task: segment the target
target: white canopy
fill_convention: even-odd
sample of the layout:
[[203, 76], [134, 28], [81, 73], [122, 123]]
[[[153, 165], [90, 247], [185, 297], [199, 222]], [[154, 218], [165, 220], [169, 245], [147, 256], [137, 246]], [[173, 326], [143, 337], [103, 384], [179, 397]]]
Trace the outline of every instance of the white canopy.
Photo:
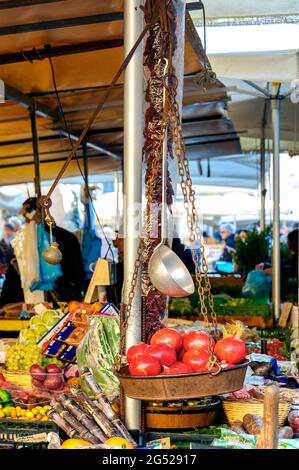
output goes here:
[[256, 82], [289, 82], [299, 78], [299, 50], [289, 50], [287, 51], [277, 51], [255, 52], [220, 54], [209, 54], [209, 59], [213, 69], [217, 75], [221, 79], [222, 77], [253, 81]]

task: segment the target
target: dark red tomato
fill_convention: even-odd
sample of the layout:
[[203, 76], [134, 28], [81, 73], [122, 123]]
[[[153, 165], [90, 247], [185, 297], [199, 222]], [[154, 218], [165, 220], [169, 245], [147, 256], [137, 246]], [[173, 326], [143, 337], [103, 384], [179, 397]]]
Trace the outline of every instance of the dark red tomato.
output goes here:
[[139, 344], [131, 346], [128, 350], [127, 353], [127, 359], [128, 363], [129, 363], [139, 355], [141, 355], [145, 354], [145, 351], [148, 345], [143, 342], [140, 342]]
[[228, 363], [235, 364], [239, 364], [245, 359], [246, 355], [246, 347], [244, 342], [240, 339], [231, 337], [227, 337], [222, 339], [217, 342], [215, 346], [214, 351], [218, 359], [222, 361], [226, 361]]
[[[191, 349], [195, 349], [199, 351], [202, 350], [208, 351], [210, 338], [208, 334], [206, 332], [202, 331], [190, 331], [192, 332], [186, 334], [184, 337], [183, 344], [183, 348], [187, 351]], [[214, 343], [213, 339], [211, 339], [211, 343], [212, 347], [214, 347]]]
[[170, 366], [175, 362], [177, 361], [177, 355], [175, 349], [173, 349], [170, 345], [164, 344], [154, 344], [146, 347], [145, 354], [148, 354], [158, 360], [161, 366]]
[[155, 332], [151, 339], [150, 343], [151, 345], [156, 344], [167, 344], [173, 347], [177, 352], [181, 350], [183, 341], [182, 337], [176, 330], [168, 328], [163, 328]]
[[191, 368], [193, 372], [202, 372], [207, 371], [207, 367], [206, 367], [210, 357], [210, 354], [206, 351], [202, 350], [200, 351], [193, 349], [191, 349], [185, 353], [183, 360], [183, 363], [190, 367]]
[[159, 361], [153, 357], [149, 355], [140, 355], [134, 358], [129, 365], [129, 371], [132, 376], [154, 376], [160, 374], [161, 368]]

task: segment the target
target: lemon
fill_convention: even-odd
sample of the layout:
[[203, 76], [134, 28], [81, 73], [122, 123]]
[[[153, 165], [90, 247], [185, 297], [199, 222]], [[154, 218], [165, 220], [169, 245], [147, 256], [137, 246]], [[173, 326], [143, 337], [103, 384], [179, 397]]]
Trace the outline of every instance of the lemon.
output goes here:
[[35, 416], [37, 420], [40, 420], [42, 417], [43, 416], [39, 413], [38, 412]]
[[5, 413], [2, 411], [0, 411], [0, 418], [5, 418]]
[[46, 405], [42, 408], [46, 411], [51, 409], [51, 406], [47, 405]]
[[82, 447], [90, 446], [92, 444], [89, 442], [84, 440], [78, 439], [68, 439], [64, 441], [61, 446], [62, 449], [78, 449]]
[[30, 411], [26, 411], [25, 416], [29, 419], [30, 419], [34, 418], [34, 414]]
[[134, 447], [129, 441], [121, 437], [112, 437], [107, 440], [106, 440], [104, 444], [109, 446], [113, 448], [126, 449], [133, 449]]

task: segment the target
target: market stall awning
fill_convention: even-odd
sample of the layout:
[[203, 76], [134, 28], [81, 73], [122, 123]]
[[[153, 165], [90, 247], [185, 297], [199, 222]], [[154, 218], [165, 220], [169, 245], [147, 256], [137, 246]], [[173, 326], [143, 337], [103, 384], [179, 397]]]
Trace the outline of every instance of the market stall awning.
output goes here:
[[209, 59], [213, 68], [219, 77], [223, 77], [261, 82], [289, 82], [299, 78], [299, 51], [295, 50], [287, 51], [275, 51], [253, 52], [240, 53], [218, 54], [209, 54]]
[[[108, 2], [69, 0], [30, 2], [16, 0], [12, 2], [0, 2], [0, 77], [6, 85], [6, 102], [0, 105], [0, 172], [2, 184], [10, 184], [32, 180], [34, 175], [30, 110], [36, 110], [42, 179], [52, 179], [58, 172], [70, 149], [70, 143], [60, 115], [54, 81], [57, 88], [68, 126], [74, 139], [79, 135], [123, 60], [123, 1], [117, 0]], [[203, 69], [203, 50], [195, 29], [186, 32], [185, 59], [184, 107], [183, 114], [187, 148], [193, 158], [200, 158], [206, 154], [225, 155], [229, 152], [238, 153], [240, 149], [238, 138], [225, 114], [226, 92], [219, 81], [209, 86], [204, 93], [197, 79]], [[87, 139], [90, 173], [121, 169], [123, 133], [123, 79], [120, 80], [88, 134]], [[75, 161], [68, 169], [67, 176], [80, 174]], [[210, 145], [216, 132], [225, 139], [215, 139], [215, 146]], [[201, 141], [209, 135], [207, 146]], [[82, 159], [82, 148], [78, 152], [78, 158]]]

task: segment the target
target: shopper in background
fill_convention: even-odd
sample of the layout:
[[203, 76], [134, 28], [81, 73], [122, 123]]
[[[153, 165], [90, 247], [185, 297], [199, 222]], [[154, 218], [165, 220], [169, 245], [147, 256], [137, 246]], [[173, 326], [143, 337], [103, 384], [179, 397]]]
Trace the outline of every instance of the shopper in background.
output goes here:
[[233, 254], [235, 250], [236, 245], [235, 242], [235, 230], [232, 224], [227, 223], [220, 226], [220, 234], [222, 239], [225, 243], [225, 245], [222, 253], [219, 259], [219, 261], [231, 262], [233, 261]]
[[16, 216], [11, 216], [10, 218], [9, 216], [8, 223], [11, 224], [13, 226], [13, 230], [15, 234], [21, 229], [23, 224], [21, 220]]
[[3, 264], [8, 264], [13, 256], [13, 249], [11, 245], [11, 241], [13, 240], [14, 236], [14, 228], [12, 224], [6, 223], [4, 226], [3, 234], [3, 238], [0, 241], [0, 263]]
[[[82, 256], [79, 242], [74, 234], [58, 226], [53, 226], [53, 236], [58, 244], [60, 250], [62, 254], [61, 268], [63, 275], [57, 279], [54, 291], [60, 301], [80, 300], [82, 296], [82, 291], [84, 280], [84, 270]], [[22, 209], [22, 214], [24, 217], [27, 224], [33, 219], [36, 223], [41, 223], [42, 214], [37, 204], [37, 197], [27, 199], [23, 204]], [[46, 231], [49, 231], [49, 227], [45, 224]]]
[[[287, 244], [290, 254], [289, 258], [282, 263], [280, 271], [281, 281], [281, 296], [282, 300], [286, 300], [288, 295], [292, 294], [296, 296], [298, 292], [298, 236], [299, 230], [298, 228], [289, 232], [287, 239]], [[273, 270], [272, 266], [269, 266], [269, 263], [261, 263], [256, 266], [256, 270], [263, 269], [264, 273], [270, 276], [273, 274]]]

